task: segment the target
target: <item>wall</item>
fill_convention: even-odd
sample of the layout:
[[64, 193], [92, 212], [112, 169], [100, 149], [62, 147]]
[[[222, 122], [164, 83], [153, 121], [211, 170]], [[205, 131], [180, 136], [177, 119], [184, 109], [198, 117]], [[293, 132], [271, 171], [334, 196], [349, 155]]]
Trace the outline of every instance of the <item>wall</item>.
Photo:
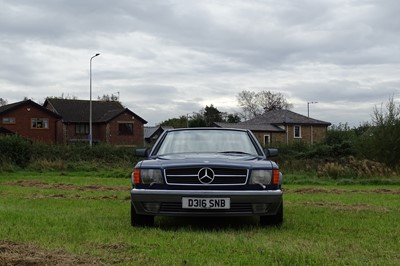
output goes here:
[[[109, 128], [107, 129], [105, 128], [103, 132], [107, 132], [108, 136], [103, 136], [110, 141], [108, 142], [115, 145], [144, 146], [144, 127], [143, 123], [139, 120], [134, 118], [129, 112], [124, 112], [109, 122]], [[119, 123], [133, 123], [133, 135], [119, 135]]]
[[277, 143], [286, 144], [287, 142], [290, 144], [296, 141], [299, 141], [307, 143], [312, 144], [320, 142], [324, 140], [326, 136], [327, 128], [326, 126], [317, 126], [301, 125], [301, 138], [294, 138], [294, 125], [290, 125], [286, 128], [288, 128], [287, 133], [267, 132], [257, 131], [253, 131], [253, 133], [259, 141], [261, 145], [264, 145], [264, 135], [270, 135], [270, 146]]

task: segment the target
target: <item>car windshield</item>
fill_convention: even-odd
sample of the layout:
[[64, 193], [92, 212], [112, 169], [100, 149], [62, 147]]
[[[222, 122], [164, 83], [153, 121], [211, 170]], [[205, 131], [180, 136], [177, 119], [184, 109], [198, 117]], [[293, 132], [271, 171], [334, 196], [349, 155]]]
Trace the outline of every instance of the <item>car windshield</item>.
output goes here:
[[218, 153], [241, 154], [250, 154], [255, 156], [259, 156], [257, 150], [248, 133], [244, 131], [226, 130], [180, 130], [168, 132], [158, 150], [156, 155], [183, 153]]

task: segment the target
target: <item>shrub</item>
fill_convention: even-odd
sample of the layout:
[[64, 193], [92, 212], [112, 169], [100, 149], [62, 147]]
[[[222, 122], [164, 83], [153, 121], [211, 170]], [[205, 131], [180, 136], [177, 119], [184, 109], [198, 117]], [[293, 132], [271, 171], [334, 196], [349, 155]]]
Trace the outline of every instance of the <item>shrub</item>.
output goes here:
[[25, 167], [29, 162], [31, 158], [32, 154], [31, 143], [23, 138], [17, 135], [9, 135], [0, 137], [0, 158], [2, 162], [7, 162], [21, 167]]

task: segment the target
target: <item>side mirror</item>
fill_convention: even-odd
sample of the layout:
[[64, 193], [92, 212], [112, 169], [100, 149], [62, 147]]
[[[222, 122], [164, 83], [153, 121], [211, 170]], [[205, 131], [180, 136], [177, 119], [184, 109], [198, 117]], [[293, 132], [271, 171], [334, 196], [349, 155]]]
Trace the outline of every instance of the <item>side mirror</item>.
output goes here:
[[269, 149], [264, 149], [264, 151], [267, 157], [273, 157], [278, 155], [278, 149], [274, 148], [267, 148]]
[[136, 149], [135, 151], [135, 155], [139, 157], [148, 157], [150, 153], [150, 149], [148, 148], [142, 148], [140, 149]]

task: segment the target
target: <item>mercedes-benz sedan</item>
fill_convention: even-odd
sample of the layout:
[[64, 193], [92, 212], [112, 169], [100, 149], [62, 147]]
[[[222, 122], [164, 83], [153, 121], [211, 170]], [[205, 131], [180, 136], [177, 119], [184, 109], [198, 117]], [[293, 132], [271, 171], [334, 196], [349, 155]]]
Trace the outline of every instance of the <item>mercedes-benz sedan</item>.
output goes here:
[[131, 207], [131, 225], [145, 226], [154, 224], [154, 216], [259, 216], [261, 225], [280, 225], [283, 221], [282, 175], [277, 164], [268, 158], [277, 154], [277, 149], [269, 149], [263, 150], [255, 137], [249, 130], [214, 128], [190, 128], [167, 130], [161, 135], [152, 149], [138, 149], [137, 154], [148, 158], [137, 163], [132, 174]]

